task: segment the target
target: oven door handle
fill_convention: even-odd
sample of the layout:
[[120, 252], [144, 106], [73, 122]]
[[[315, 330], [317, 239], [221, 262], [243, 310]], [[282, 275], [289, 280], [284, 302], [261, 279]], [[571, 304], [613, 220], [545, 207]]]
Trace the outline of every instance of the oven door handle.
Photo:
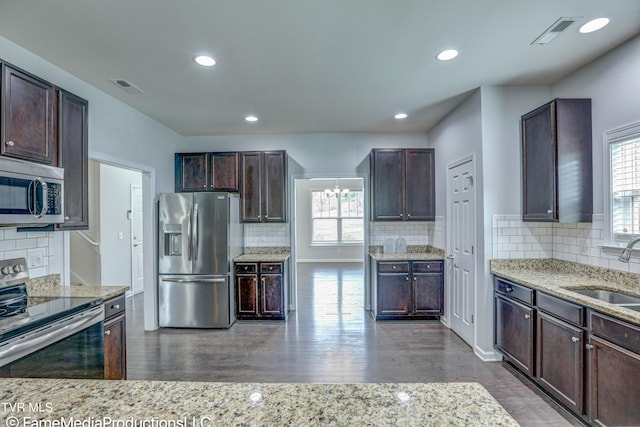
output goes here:
[[7, 344], [3, 345], [4, 349], [0, 350], [0, 366], [3, 366], [29, 354], [46, 347], [104, 320], [104, 311], [102, 305], [81, 313], [71, 319], [64, 319], [55, 323], [19, 336], [9, 340]]

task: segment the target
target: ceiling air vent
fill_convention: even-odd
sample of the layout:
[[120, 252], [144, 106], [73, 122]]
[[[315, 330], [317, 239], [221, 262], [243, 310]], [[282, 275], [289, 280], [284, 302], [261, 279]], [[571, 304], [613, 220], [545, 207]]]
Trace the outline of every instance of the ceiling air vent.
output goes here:
[[565, 18], [567, 17], [559, 19], [555, 22], [545, 31], [537, 38], [530, 44], [538, 44], [542, 45], [547, 44], [554, 40], [558, 35], [563, 32], [575, 22], [577, 18]]
[[111, 82], [126, 92], [130, 94], [143, 94], [143, 91], [132, 83], [124, 79], [110, 79], [109, 81]]

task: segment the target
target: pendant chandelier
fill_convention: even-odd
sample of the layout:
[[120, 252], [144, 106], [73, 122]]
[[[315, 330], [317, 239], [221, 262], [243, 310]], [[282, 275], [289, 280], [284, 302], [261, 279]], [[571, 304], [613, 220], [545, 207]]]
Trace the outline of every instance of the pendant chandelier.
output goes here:
[[345, 196], [349, 193], [350, 189], [346, 188], [341, 189], [338, 184], [337, 179], [334, 187], [332, 188], [326, 188], [324, 191], [324, 195], [327, 197], [336, 197], [341, 196], [339, 195]]

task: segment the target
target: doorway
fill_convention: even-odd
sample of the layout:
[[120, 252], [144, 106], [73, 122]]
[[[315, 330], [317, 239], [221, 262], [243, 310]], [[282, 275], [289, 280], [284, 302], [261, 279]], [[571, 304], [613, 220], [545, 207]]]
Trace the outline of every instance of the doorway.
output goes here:
[[71, 283], [77, 283], [93, 285], [116, 285], [129, 287], [130, 293], [143, 291], [144, 275], [143, 190], [143, 171], [93, 159], [89, 159], [89, 203], [90, 209], [89, 230], [70, 231], [70, 258], [69, 262]]
[[476, 281], [476, 243], [477, 239], [476, 232], [477, 217], [475, 187], [474, 183], [475, 175], [475, 161], [473, 156], [447, 166], [447, 204], [446, 213], [447, 235], [447, 249], [448, 257], [451, 261], [447, 282], [448, 306], [447, 310], [451, 329], [473, 348], [475, 339], [474, 324], [474, 316]]
[[304, 319], [334, 318], [336, 322], [363, 315], [365, 308], [364, 264], [365, 226], [365, 191], [363, 178], [303, 178], [294, 180], [294, 218], [292, 242], [296, 256], [294, 269], [295, 279], [295, 287], [290, 294], [296, 308], [300, 304], [305, 311], [311, 311], [313, 315]]

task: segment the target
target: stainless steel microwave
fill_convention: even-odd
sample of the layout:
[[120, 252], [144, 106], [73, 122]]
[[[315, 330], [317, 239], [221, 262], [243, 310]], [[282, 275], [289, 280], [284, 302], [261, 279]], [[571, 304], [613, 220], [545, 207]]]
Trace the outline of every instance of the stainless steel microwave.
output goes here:
[[56, 167], [0, 156], [0, 226], [21, 225], [25, 224], [34, 225], [42, 225], [64, 223], [64, 169]]

